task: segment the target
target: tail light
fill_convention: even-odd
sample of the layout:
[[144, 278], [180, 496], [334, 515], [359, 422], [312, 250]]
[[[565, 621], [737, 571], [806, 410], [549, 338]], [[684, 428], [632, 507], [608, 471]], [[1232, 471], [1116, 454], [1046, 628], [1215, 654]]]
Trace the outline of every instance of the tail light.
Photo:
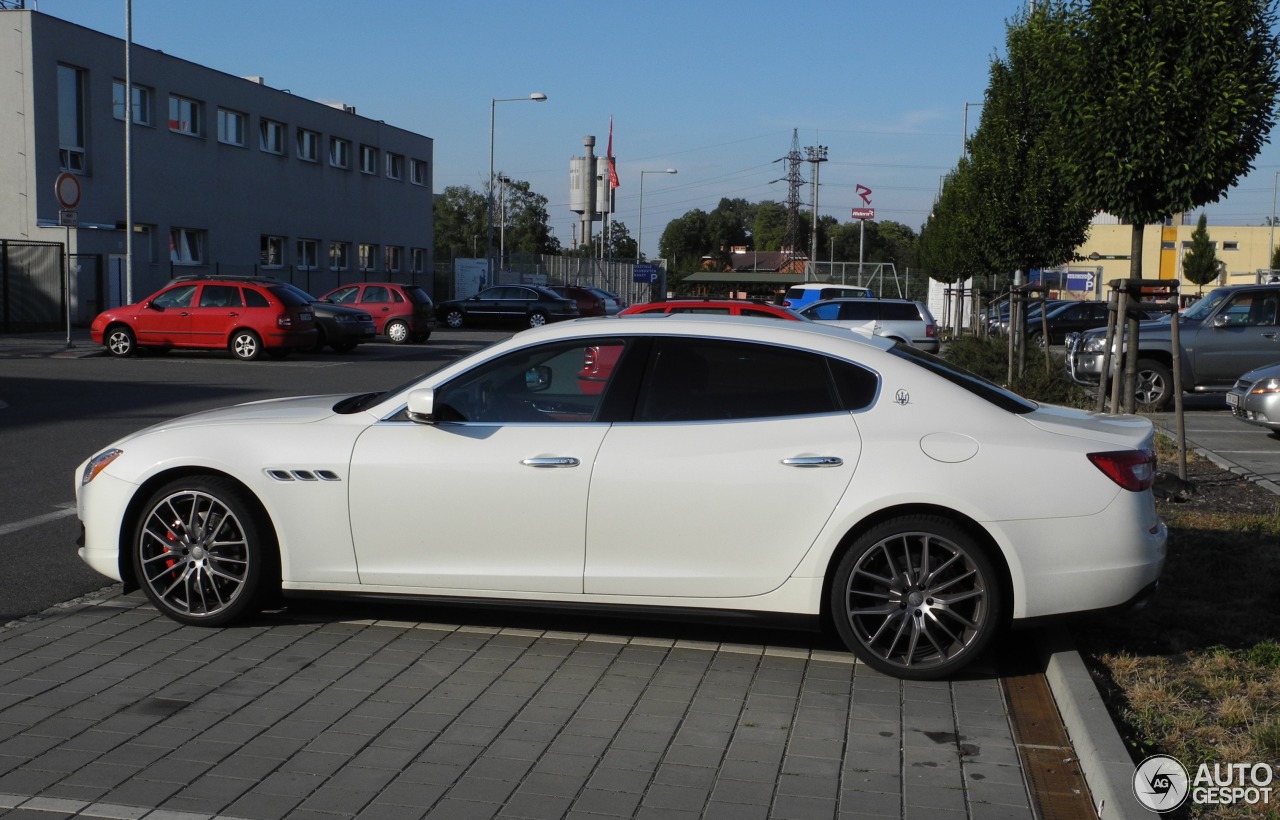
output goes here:
[[784, 300], [783, 305], [785, 307], [789, 308], [792, 306], [792, 302], [789, 300]]
[[288, 328], [292, 326], [292, 317], [287, 314], [278, 317], [277, 323], [279, 328]]
[[925, 328], [926, 336], [928, 338], [934, 338], [936, 335], [936, 325], [932, 324], [927, 324]]
[[1124, 489], [1135, 492], [1148, 490], [1154, 483], [1157, 461], [1154, 451], [1148, 450], [1125, 450], [1087, 454], [1088, 459], [1112, 480]]

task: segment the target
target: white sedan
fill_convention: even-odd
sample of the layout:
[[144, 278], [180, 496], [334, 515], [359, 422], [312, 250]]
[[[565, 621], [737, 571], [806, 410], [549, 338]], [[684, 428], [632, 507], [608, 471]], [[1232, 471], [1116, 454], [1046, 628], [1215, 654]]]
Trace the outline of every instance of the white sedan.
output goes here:
[[831, 622], [861, 661], [895, 676], [920, 679], [949, 676], [969, 662], [1010, 622], [1131, 605], [1154, 589], [1165, 558], [1166, 529], [1154, 510], [1153, 427], [1147, 419], [1036, 405], [906, 345], [806, 323], [722, 317], [677, 316], [658, 321], [582, 320], [527, 331], [402, 387], [384, 393], [270, 400], [199, 413], [148, 428], [112, 444], [79, 466], [75, 479], [85, 561], [98, 572], [144, 591], [159, 610], [181, 623], [219, 626], [245, 619], [279, 593], [563, 603], [642, 613], [653, 608], [804, 615]]

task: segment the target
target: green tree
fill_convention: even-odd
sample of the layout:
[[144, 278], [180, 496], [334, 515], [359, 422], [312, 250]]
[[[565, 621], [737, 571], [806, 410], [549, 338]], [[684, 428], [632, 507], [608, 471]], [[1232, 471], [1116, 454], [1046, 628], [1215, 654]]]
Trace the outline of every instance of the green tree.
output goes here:
[[708, 229], [708, 213], [699, 209], [694, 209], [669, 222], [665, 228], [659, 243], [660, 256], [667, 259], [674, 270], [693, 271], [700, 269], [702, 258], [711, 252]]
[[451, 186], [445, 188], [442, 194], [436, 197], [434, 205], [434, 223], [435, 257], [440, 261], [455, 258], [483, 257], [485, 251], [487, 208], [485, 195], [466, 186]]
[[[546, 197], [532, 191], [527, 182], [514, 181], [504, 186], [505, 214], [505, 244], [507, 253], [544, 254], [560, 254], [561, 244], [550, 228]], [[495, 219], [502, 220], [501, 215], [495, 215]]]
[[774, 201], [764, 201], [756, 205], [750, 231], [752, 236], [754, 250], [763, 251], [782, 251], [782, 245], [785, 240], [787, 219], [786, 206]]
[[1219, 274], [1219, 262], [1209, 235], [1206, 216], [1202, 213], [1199, 217], [1196, 228], [1191, 235], [1191, 245], [1182, 260], [1182, 275], [1203, 290], [1203, 286], [1217, 278]]

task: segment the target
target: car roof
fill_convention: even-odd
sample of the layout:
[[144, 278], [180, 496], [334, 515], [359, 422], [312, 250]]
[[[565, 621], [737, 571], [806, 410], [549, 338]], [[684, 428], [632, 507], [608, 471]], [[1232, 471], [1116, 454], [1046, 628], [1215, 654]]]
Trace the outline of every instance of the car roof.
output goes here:
[[850, 303], [892, 303], [920, 305], [916, 300], [893, 298], [867, 297], [834, 297], [814, 302], [804, 307], [802, 311], [809, 310], [817, 306], [829, 304]]

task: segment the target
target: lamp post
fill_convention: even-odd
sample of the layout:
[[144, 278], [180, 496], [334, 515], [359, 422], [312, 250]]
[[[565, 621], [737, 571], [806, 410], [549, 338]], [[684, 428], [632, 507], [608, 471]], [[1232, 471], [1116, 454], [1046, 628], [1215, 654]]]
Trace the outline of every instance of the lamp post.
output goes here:
[[1274, 236], [1275, 232], [1276, 215], [1277, 205], [1276, 206], [1277, 183], [1280, 183], [1280, 171], [1276, 171], [1273, 178], [1273, 198], [1272, 203], [1269, 242], [1267, 254], [1268, 274], [1269, 279], [1274, 268], [1275, 242]]
[[962, 158], [968, 156], [968, 149], [967, 145], [968, 131], [967, 123], [968, 117], [968, 111], [970, 107], [983, 107], [985, 103], [967, 102], [964, 105], [963, 129], [962, 138]]
[[676, 169], [672, 168], [668, 168], [664, 170], [642, 170], [640, 173], [640, 189], [639, 212], [637, 236], [637, 247], [636, 262], [639, 263], [642, 257], [641, 244], [643, 236], [643, 207], [644, 185], [644, 176], [647, 174], [656, 174], [661, 173], [674, 175], [678, 173]]
[[819, 175], [820, 163], [827, 161], [828, 146], [807, 146], [806, 151], [806, 161], [813, 165], [812, 182], [812, 217], [810, 251], [810, 262], [807, 270], [812, 270], [816, 280], [817, 272], [817, 249], [819, 202]]
[[489, 167], [487, 201], [487, 225], [486, 258], [490, 280], [487, 284], [492, 285], [496, 280], [496, 273], [493, 264], [494, 177], [495, 179], [494, 162], [495, 112], [497, 102], [520, 101], [543, 102], [547, 100], [547, 95], [536, 91], [527, 97], [513, 98], [491, 98], [491, 110], [489, 136]]

